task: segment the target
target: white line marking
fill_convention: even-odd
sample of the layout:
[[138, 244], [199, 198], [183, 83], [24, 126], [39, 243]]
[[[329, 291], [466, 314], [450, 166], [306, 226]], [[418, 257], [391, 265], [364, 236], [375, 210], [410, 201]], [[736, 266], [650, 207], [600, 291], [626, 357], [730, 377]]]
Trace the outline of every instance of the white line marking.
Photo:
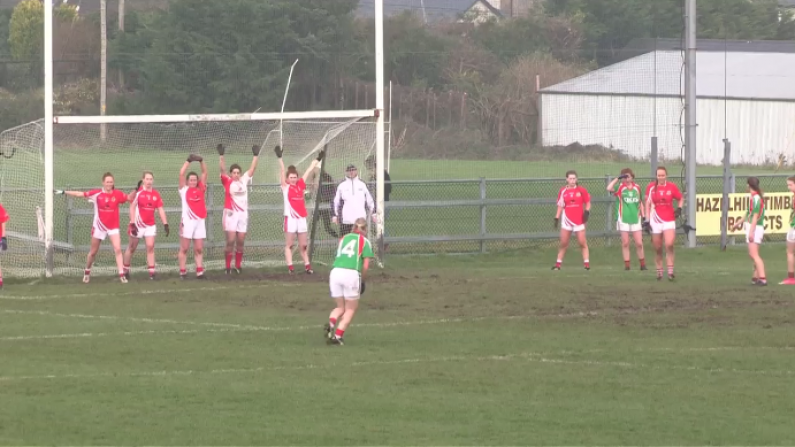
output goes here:
[[12, 314], [24, 314], [70, 318], [90, 319], [113, 320], [123, 320], [135, 322], [161, 324], [175, 324], [222, 327], [256, 330], [274, 330], [274, 328], [270, 328], [252, 325], [245, 325], [229, 323], [199, 322], [171, 320], [169, 319], [160, 319], [129, 317], [125, 317], [102, 315], [68, 314], [56, 313], [44, 311], [35, 311], [21, 310], [3, 309], [2, 312]]
[[615, 367], [632, 369], [675, 370], [712, 373], [726, 373], [777, 376], [790, 376], [795, 375], [795, 371], [785, 370], [748, 370], [729, 368], [704, 368], [692, 366], [679, 367], [675, 366], [656, 366], [637, 363], [604, 361], [596, 360], [569, 360], [549, 357], [545, 354], [539, 353], [520, 353], [515, 354], [484, 356], [449, 356], [433, 358], [415, 358], [387, 361], [354, 362], [347, 364], [311, 364], [288, 366], [204, 370], [171, 370], [135, 372], [129, 371], [80, 374], [63, 374], [16, 376], [0, 376], [0, 381], [79, 379], [153, 377], [160, 377], [202, 375], [249, 374], [265, 372], [291, 371], [348, 367], [359, 367], [410, 364], [439, 363], [465, 361], [485, 362], [490, 361], [508, 361], [519, 359], [535, 363], [606, 367]]
[[214, 287], [175, 289], [142, 290], [118, 292], [92, 293], [51, 295], [23, 296], [25, 295], [0, 295], [0, 300], [23, 301], [35, 301], [53, 299], [62, 299], [71, 298], [75, 299], [84, 298], [104, 298], [122, 296], [134, 296], [141, 295], [162, 294], [169, 295], [199, 292], [218, 291], [225, 291], [258, 288], [281, 287], [297, 287], [304, 284], [298, 283], [268, 283], [245, 285], [235, 285], [231, 283], [229, 286], [219, 287], [221, 286]]

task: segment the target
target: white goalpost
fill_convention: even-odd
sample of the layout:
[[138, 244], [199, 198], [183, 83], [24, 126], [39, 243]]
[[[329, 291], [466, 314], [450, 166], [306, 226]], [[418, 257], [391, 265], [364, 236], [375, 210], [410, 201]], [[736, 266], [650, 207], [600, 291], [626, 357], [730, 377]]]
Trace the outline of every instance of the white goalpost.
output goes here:
[[[104, 171], [113, 173], [118, 188], [126, 192], [134, 186], [144, 170], [154, 172], [156, 188], [162, 193], [171, 228], [178, 228], [180, 204], [176, 188], [180, 167], [189, 153], [202, 154], [208, 167], [208, 247], [205, 259], [223, 261], [220, 210], [223, 206], [223, 189], [220, 184], [216, 144], [227, 145], [226, 166], [236, 163], [246, 170], [251, 161], [251, 146], [257, 144], [263, 147], [250, 196], [250, 213], [246, 257], [248, 265], [283, 263], [282, 196], [278, 186], [278, 170], [272, 150], [277, 143], [284, 147], [284, 164], [294, 164], [301, 173], [321, 148], [328, 144], [329, 156], [323, 164], [323, 170], [337, 182], [343, 179], [346, 164], [358, 165], [363, 178], [365, 158], [374, 154], [377, 168], [375, 173], [376, 222], [370, 234], [381, 244], [384, 226], [385, 108], [383, 32], [383, 0], [372, 0], [375, 5], [375, 108], [366, 110], [284, 111], [271, 113], [105, 116], [54, 116], [53, 108], [52, 2], [44, 1], [44, 119], [5, 131], [0, 136], [0, 155], [14, 153], [12, 157], [0, 160], [0, 185], [3, 202], [12, 218], [9, 224], [10, 254], [4, 258], [3, 267], [8, 276], [33, 276], [78, 273], [82, 271], [89, 242], [93, 210], [83, 201], [53, 195], [56, 189], [85, 189], [98, 187]], [[176, 264], [177, 235], [158, 236], [158, 268], [162, 270]], [[98, 273], [115, 271], [112, 252], [104, 243], [93, 269]], [[324, 240], [334, 243], [322, 228], [317, 228], [317, 242], [321, 248]], [[324, 210], [328, 205], [315, 206], [315, 196], [310, 194], [307, 209]], [[121, 207], [122, 220], [126, 219], [126, 207]], [[105, 139], [101, 138], [100, 127], [106, 128]], [[313, 219], [316, 226], [322, 221]]]

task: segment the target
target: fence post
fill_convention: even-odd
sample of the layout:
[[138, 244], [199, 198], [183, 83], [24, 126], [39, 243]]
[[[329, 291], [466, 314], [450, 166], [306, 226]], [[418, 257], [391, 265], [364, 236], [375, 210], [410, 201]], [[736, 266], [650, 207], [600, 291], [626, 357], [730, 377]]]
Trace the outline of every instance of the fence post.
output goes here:
[[728, 216], [729, 194], [734, 191], [730, 191], [731, 169], [731, 144], [728, 139], [724, 139], [723, 174], [723, 188], [722, 195], [721, 218], [721, 250], [725, 250], [728, 243]]
[[[67, 243], [72, 246], [74, 245], [73, 236], [73, 221], [72, 217], [73, 205], [73, 200], [72, 196], [67, 196], [66, 213], [66, 235]], [[71, 263], [71, 253], [68, 249], [66, 252], [67, 258], [67, 263]], [[71, 189], [67, 184], [66, 191]]]
[[[614, 212], [615, 201], [611, 201], [608, 205], [608, 209], [606, 215], [606, 233], [609, 233], [611, 230], [612, 217]], [[612, 246], [612, 237], [606, 234], [605, 238], [605, 242], [608, 247]], [[605, 190], [612, 179], [610, 175], [605, 176]]]
[[[736, 192], [736, 177], [734, 173], [732, 173], [734, 172], [730, 173], [730, 192], [732, 193]], [[736, 239], [733, 235], [732, 237], [728, 238], [728, 242], [731, 246], [736, 244]]]
[[650, 155], [651, 179], [656, 179], [656, 174], [658, 163], [658, 139], [655, 135], [651, 140], [651, 151]]
[[485, 201], [487, 196], [486, 193], [486, 180], [483, 176], [479, 179], [480, 181], [480, 187], [481, 211], [480, 234], [481, 238], [480, 243], [480, 249], [481, 253], [486, 253], [486, 245], [484, 239], [486, 235], [486, 208]]
[[206, 222], [207, 226], [207, 244], [205, 244], [205, 259], [210, 258], [214, 255], [213, 241], [214, 239], [213, 235], [214, 221], [214, 184], [210, 182], [207, 189], [209, 196], [207, 199], [207, 208], [208, 210]]

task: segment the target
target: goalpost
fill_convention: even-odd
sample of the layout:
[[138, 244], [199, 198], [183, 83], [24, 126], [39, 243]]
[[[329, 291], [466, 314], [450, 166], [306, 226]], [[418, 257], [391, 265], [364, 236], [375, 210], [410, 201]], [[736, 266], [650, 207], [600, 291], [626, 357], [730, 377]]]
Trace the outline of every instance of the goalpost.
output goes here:
[[[92, 211], [83, 201], [52, 195], [55, 189], [85, 189], [99, 186], [103, 172], [114, 173], [117, 188], [127, 191], [133, 187], [144, 170], [154, 171], [156, 188], [163, 194], [171, 228], [178, 229], [180, 204], [175, 187], [180, 167], [189, 153], [200, 153], [208, 166], [208, 179], [214, 190], [208, 194], [208, 238], [213, 237], [204, 259], [222, 259], [217, 250], [222, 242], [219, 210], [223, 205], [223, 191], [218, 180], [218, 163], [214, 148], [220, 142], [227, 146], [227, 166], [237, 162], [246, 170], [251, 162], [251, 145], [262, 145], [260, 161], [250, 193], [251, 208], [246, 253], [247, 263], [283, 263], [282, 198], [278, 185], [278, 169], [272, 154], [273, 146], [283, 139], [285, 164], [295, 164], [301, 173], [325, 143], [331, 155], [323, 164], [323, 169], [339, 182], [348, 163], [357, 164], [364, 178], [364, 159], [373, 154], [376, 160], [376, 222], [371, 233], [383, 247], [384, 210], [385, 122], [383, 28], [383, 0], [373, 0], [375, 5], [376, 109], [303, 112], [197, 115], [79, 116], [53, 116], [52, 3], [44, 2], [44, 80], [45, 118], [0, 134], [0, 152], [16, 151], [14, 156], [2, 161], [2, 197], [11, 217], [9, 228], [10, 249], [15, 256], [6, 256], [4, 260], [15, 265], [3, 265], [9, 276], [31, 276], [78, 273], [82, 270], [90, 234]], [[176, 263], [177, 234], [167, 238], [161, 234], [158, 239], [158, 263], [164, 268]], [[115, 269], [109, 245], [104, 243], [94, 269], [99, 273]], [[308, 209], [315, 209], [314, 193], [309, 198]], [[100, 138], [100, 125], [107, 129], [106, 139]], [[320, 234], [326, 230], [312, 228], [313, 233]], [[122, 220], [126, 219], [126, 208], [122, 206]], [[312, 241], [323, 247], [323, 238]], [[323, 223], [312, 217], [313, 226]]]

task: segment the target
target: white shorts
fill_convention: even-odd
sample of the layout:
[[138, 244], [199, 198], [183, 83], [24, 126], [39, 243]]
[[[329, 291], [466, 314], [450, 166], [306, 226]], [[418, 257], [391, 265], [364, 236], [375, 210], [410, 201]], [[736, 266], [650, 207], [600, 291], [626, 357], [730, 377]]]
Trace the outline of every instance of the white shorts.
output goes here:
[[360, 291], [360, 275], [358, 271], [347, 269], [335, 268], [330, 271], [329, 282], [330, 292], [331, 298], [343, 298], [347, 300], [355, 300], [359, 299]]
[[661, 221], [654, 213], [650, 222], [651, 230], [652, 234], [661, 234], [665, 231], [670, 230], [676, 230], [676, 221], [669, 221], [671, 222]]
[[181, 222], [180, 231], [180, 237], [187, 239], [198, 240], [202, 239], [206, 239], [206, 230], [205, 219], [188, 219]]
[[225, 209], [223, 211], [223, 227], [225, 232], [232, 232], [245, 233], [247, 232], [248, 214], [246, 211], [237, 211]]
[[151, 226], [138, 226], [137, 236], [132, 236], [134, 235], [129, 234], [129, 228], [128, 231], [128, 235], [131, 237], [135, 237], [141, 239], [148, 237], [155, 237], [157, 232], [157, 225]]
[[642, 224], [639, 223], [635, 224], [628, 224], [620, 222], [617, 222], [617, 231], [622, 232], [635, 232], [642, 231]]
[[101, 241], [105, 240], [107, 236], [116, 235], [120, 235], [120, 231], [117, 227], [116, 229], [104, 230], [100, 229], [95, 226], [92, 226], [91, 234], [92, 238], [97, 239]]
[[786, 236], [786, 241], [790, 243], [795, 243], [795, 228], [791, 228], [788, 232]]
[[585, 224], [575, 225], [567, 218], [564, 210], [561, 215], [561, 229], [568, 231], [576, 232], [585, 231]]
[[306, 217], [298, 217], [284, 216], [284, 227], [283, 225], [284, 232], [292, 234], [295, 233], [306, 233], [308, 230], [307, 221]]
[[[764, 227], [758, 224], [752, 231], [749, 222], [744, 222], [743, 226], [746, 236], [746, 243], [750, 243], [761, 244], [763, 240], [764, 234]], [[789, 233], [788, 236], [789, 239]]]

